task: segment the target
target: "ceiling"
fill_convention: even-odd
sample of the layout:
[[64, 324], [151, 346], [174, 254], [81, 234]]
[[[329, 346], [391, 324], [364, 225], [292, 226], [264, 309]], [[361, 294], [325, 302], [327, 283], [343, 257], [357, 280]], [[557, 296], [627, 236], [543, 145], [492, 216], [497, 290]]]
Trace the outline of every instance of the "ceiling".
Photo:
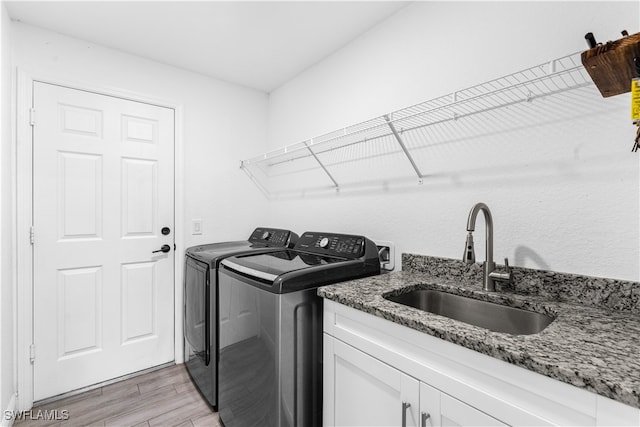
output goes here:
[[405, 1], [129, 1], [4, 1], [12, 19], [128, 53], [269, 93], [308, 68], [347, 44], [406, 5]]

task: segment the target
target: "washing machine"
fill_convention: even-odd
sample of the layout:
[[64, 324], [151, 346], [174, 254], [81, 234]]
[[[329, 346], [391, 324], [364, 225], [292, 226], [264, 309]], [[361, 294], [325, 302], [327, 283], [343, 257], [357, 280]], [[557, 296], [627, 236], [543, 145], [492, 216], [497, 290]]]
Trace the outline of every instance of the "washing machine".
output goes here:
[[184, 341], [185, 363], [191, 378], [201, 393], [215, 411], [218, 405], [217, 397], [218, 301], [218, 269], [221, 261], [229, 256], [252, 253], [262, 253], [281, 250], [288, 247], [293, 247], [298, 239], [298, 234], [288, 230], [259, 227], [255, 229], [247, 240], [215, 243], [190, 247], [185, 252], [184, 291]]
[[342, 281], [380, 274], [380, 263], [376, 245], [364, 236], [329, 233], [304, 232], [293, 249], [257, 254], [244, 254], [227, 258], [221, 262], [219, 273], [219, 415], [225, 427], [307, 427], [322, 426], [322, 299], [317, 296], [317, 287]]

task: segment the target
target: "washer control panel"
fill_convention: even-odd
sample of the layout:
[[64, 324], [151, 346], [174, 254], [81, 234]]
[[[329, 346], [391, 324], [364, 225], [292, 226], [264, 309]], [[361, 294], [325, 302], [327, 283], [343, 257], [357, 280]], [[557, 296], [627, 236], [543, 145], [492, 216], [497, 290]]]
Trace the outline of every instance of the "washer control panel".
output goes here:
[[309, 232], [305, 232], [300, 238], [294, 249], [309, 252], [325, 255], [347, 258], [358, 258], [363, 256], [365, 252], [365, 238], [362, 236]]
[[249, 238], [250, 243], [261, 244], [268, 246], [293, 247], [297, 241], [298, 235], [288, 230], [265, 228], [256, 228]]

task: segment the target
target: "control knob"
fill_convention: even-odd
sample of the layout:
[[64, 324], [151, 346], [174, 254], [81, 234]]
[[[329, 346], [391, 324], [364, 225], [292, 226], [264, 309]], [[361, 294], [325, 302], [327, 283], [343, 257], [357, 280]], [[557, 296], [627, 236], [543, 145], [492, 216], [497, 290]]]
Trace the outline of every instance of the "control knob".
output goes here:
[[320, 240], [319, 245], [322, 249], [323, 248], [327, 247], [329, 243], [329, 239], [326, 237], [324, 237]]
[[268, 240], [270, 238], [271, 234], [270, 232], [266, 231], [262, 234], [262, 239], [264, 240]]

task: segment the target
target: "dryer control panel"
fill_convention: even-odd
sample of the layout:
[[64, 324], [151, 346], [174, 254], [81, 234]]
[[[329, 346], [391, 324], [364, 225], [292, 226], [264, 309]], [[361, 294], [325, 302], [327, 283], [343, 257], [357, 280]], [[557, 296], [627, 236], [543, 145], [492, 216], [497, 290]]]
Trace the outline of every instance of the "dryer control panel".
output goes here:
[[294, 249], [307, 252], [311, 252], [317, 254], [353, 259], [364, 257], [368, 245], [365, 244], [367, 240], [364, 236], [310, 232], [304, 232], [300, 238]]
[[288, 230], [268, 228], [261, 227], [255, 229], [249, 238], [249, 241], [254, 244], [262, 244], [260, 245], [290, 248], [294, 246], [298, 239], [297, 234]]

